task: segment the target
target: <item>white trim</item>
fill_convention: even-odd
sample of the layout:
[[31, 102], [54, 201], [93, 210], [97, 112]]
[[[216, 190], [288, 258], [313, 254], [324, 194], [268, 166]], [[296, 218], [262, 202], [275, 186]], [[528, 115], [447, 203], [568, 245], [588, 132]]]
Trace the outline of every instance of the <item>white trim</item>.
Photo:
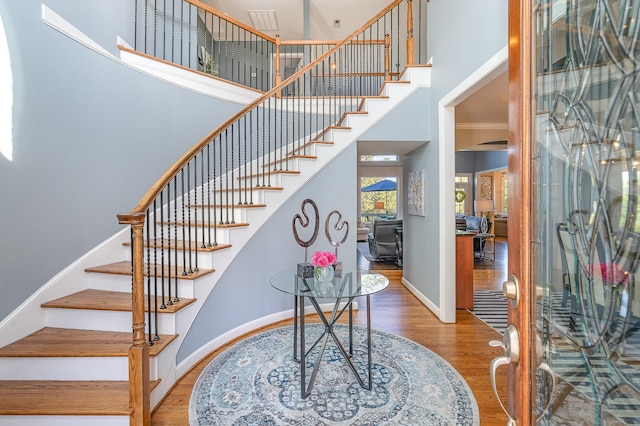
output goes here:
[[63, 18], [43, 4], [42, 5], [42, 12], [41, 17], [44, 22], [48, 25], [66, 35], [77, 42], [84, 45], [98, 53], [117, 61], [117, 58]]
[[455, 186], [455, 106], [463, 101], [504, 72], [508, 71], [508, 44], [440, 100], [439, 105], [439, 176], [441, 184], [441, 190], [439, 194], [439, 210], [440, 220], [439, 239], [441, 243], [440, 250], [440, 320], [446, 323], [455, 322], [456, 310], [455, 280], [456, 276], [455, 235], [453, 231], [455, 227], [455, 201], [453, 197]]
[[[173, 85], [204, 95], [244, 105], [248, 104], [261, 96], [261, 92], [238, 85], [228, 83], [223, 80], [212, 78], [174, 66], [127, 52], [121, 51], [121, 59], [113, 55], [77, 28], [43, 4], [42, 9], [42, 19], [46, 24], [77, 42], [102, 55], [114, 61], [137, 71]], [[127, 43], [123, 41], [121, 37], [117, 37], [118, 44], [129, 47]]]
[[439, 318], [441, 316], [441, 312], [437, 305], [434, 303], [423, 294], [414, 286], [407, 280], [403, 276], [402, 283], [405, 287], [409, 291], [422, 303]]
[[508, 123], [457, 123], [455, 127], [461, 130], [508, 130]]

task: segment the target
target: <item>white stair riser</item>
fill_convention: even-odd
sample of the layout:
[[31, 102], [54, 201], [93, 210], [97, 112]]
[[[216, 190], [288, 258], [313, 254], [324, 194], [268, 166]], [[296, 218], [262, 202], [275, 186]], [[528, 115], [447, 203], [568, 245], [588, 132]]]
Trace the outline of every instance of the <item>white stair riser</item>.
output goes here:
[[[131, 276], [96, 273], [88, 273], [89, 288], [99, 290], [104, 290], [124, 292], [131, 292]], [[179, 279], [177, 293], [179, 297], [192, 298], [194, 297], [194, 281], [186, 279]], [[171, 295], [175, 296], [175, 291], [173, 288], [173, 279], [171, 285], [172, 285]], [[156, 290], [152, 285], [151, 294], [155, 294]], [[169, 294], [167, 286], [165, 286], [165, 294]], [[146, 284], [147, 281], [145, 276], [145, 292], [147, 291]], [[160, 290], [157, 291], [160, 295]]]
[[128, 357], [33, 357], [11, 358], [0, 358], [0, 371], [3, 371], [2, 380], [128, 380]]
[[[211, 226], [207, 225], [206, 227], [196, 226], [194, 220], [189, 228], [188, 222], [185, 222], [184, 230], [181, 225], [176, 229], [171, 225], [163, 225], [162, 227], [158, 227], [155, 233], [151, 231], [150, 239], [162, 239], [172, 241], [176, 240], [176, 231], [177, 233], [177, 239], [180, 241], [184, 239], [189, 239], [194, 242], [203, 242], [203, 229], [204, 227], [205, 234], [204, 241], [209, 242], [209, 235], [211, 235], [211, 241], [214, 241], [214, 236], [216, 241], [220, 244], [227, 244], [230, 240], [229, 228], [217, 227], [214, 234], [214, 230], [213, 221]], [[238, 219], [235, 223], [241, 223]], [[127, 258], [130, 259], [130, 253]], [[199, 219], [198, 223], [202, 221]], [[146, 227], [144, 231], [146, 232]]]
[[[112, 357], [0, 357], [0, 371], [2, 371], [2, 380], [52, 380], [75, 381], [128, 381], [128, 356], [114, 356]], [[150, 380], [158, 380], [158, 357], [150, 357]]]
[[391, 84], [386, 84], [383, 90], [383, 95], [391, 97], [404, 97], [408, 95], [413, 89], [410, 84], [400, 83], [389, 83]]
[[275, 187], [282, 187], [282, 173], [273, 173], [270, 175], [266, 173], [260, 175], [249, 178], [244, 179], [242, 183], [243, 186], [246, 185], [254, 187], [260, 185], [260, 186]]
[[69, 416], [33, 416], [0, 416], [0, 425], [7, 426], [32, 426], [36, 425], [41, 426], [85, 426], [89, 425], [94, 426], [128, 426], [130, 421], [129, 416], [83, 416], [79, 415]]
[[[59, 328], [70, 328], [86, 330], [112, 331], [121, 332], [130, 332], [132, 329], [132, 317], [131, 312], [123, 311], [92, 311], [84, 309], [71, 309], [47, 308], [45, 313], [47, 326]], [[169, 313], [164, 313], [159, 309], [158, 322], [158, 333], [163, 334], [176, 334], [175, 314]]]
[[[216, 206], [215, 208], [211, 207], [210, 211], [200, 208], [194, 208], [192, 218], [195, 216], [197, 218], [197, 222], [214, 223], [223, 223], [230, 221], [245, 223], [247, 222], [247, 213], [246, 209], [240, 208], [231, 208]], [[239, 202], [236, 198], [233, 202]]]
[[198, 249], [185, 253], [181, 250], [156, 249], [152, 248], [147, 255], [146, 249], [143, 253], [144, 263], [148, 262], [152, 265], [156, 264], [159, 265], [163, 263], [167, 266], [170, 264], [172, 268], [176, 265], [180, 266], [184, 266], [186, 261], [187, 267], [195, 268], [196, 263], [199, 269], [215, 269], [214, 266], [214, 252], [202, 250], [200, 242], [198, 244]]

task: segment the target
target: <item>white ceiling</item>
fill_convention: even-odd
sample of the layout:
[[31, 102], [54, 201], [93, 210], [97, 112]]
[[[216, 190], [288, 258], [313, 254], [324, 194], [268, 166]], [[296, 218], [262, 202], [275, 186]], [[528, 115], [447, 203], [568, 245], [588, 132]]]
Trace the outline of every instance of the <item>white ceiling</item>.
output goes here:
[[[345, 38], [371, 18], [378, 12], [391, 3], [391, 0], [308, 0], [310, 9], [309, 28], [310, 39], [317, 40], [340, 40]], [[203, 2], [224, 13], [248, 25], [252, 25], [248, 10], [274, 10], [278, 26], [278, 31], [263, 31], [271, 37], [279, 34], [283, 40], [304, 40], [304, 0], [203, 0]], [[333, 27], [336, 20], [340, 21], [339, 27]]]
[[456, 123], [461, 124], [479, 123], [484, 125], [489, 124], [496, 124], [503, 125], [508, 123], [508, 73], [504, 72], [492, 81], [483, 86], [469, 97], [456, 106]]
[[[345, 38], [389, 4], [392, 0], [308, 0], [310, 11], [309, 39], [320, 40], [336, 40]], [[263, 31], [270, 36], [279, 34], [283, 40], [300, 40], [304, 38], [304, 0], [203, 0], [206, 4], [252, 27], [249, 10], [263, 10], [274, 11], [278, 27], [278, 31]], [[504, 126], [508, 121], [508, 74], [504, 74], [480, 88], [456, 107], [456, 123], [472, 128], [474, 124], [485, 129], [493, 124]], [[412, 143], [388, 143], [384, 153], [402, 155], [417, 147]], [[360, 153], [371, 154], [383, 147], [384, 143], [362, 143], [357, 146]], [[389, 152], [389, 144], [394, 146], [394, 152]], [[335, 20], [340, 21], [339, 27], [334, 26]], [[483, 150], [488, 148], [478, 147]]]

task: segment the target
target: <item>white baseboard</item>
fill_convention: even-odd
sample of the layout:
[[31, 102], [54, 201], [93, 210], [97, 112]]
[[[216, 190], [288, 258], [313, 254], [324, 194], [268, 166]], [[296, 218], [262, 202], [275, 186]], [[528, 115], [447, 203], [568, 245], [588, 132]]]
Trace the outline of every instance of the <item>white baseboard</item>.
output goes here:
[[441, 315], [439, 307], [428, 298], [415, 287], [407, 280], [403, 276], [402, 283], [414, 296], [418, 298], [421, 303], [422, 303], [431, 311], [442, 321]]

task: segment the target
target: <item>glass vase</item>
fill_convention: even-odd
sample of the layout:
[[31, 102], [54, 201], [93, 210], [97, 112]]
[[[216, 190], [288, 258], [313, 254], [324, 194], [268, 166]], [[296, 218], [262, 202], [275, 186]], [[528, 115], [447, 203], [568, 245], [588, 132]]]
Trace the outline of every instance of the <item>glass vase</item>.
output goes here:
[[332, 264], [328, 266], [324, 267], [319, 266], [315, 267], [314, 274], [315, 279], [319, 282], [331, 282], [334, 277], [334, 268]]

